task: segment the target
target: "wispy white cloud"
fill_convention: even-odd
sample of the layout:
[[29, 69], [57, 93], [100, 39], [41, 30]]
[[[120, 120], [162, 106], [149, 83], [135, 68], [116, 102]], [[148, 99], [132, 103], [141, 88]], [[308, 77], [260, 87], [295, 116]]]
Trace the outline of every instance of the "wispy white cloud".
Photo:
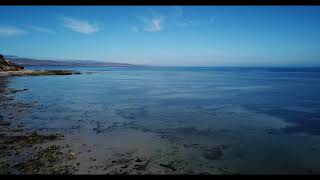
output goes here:
[[160, 17], [154, 17], [145, 24], [144, 30], [150, 32], [155, 32], [162, 31], [163, 29], [163, 19]]
[[177, 26], [182, 27], [187, 27], [191, 26], [196, 27], [194, 26], [210, 25], [214, 24], [216, 22], [216, 18], [218, 17], [214, 16], [206, 17], [204, 16], [199, 19], [195, 18], [189, 18], [182, 7], [178, 6], [173, 6], [173, 13], [175, 18], [176, 24]]
[[100, 28], [95, 24], [97, 23], [91, 23], [85, 20], [83, 20], [67, 17], [63, 17], [62, 19], [65, 27], [71, 29], [73, 31], [80, 33], [87, 34], [91, 34], [100, 31]]
[[24, 30], [17, 27], [11, 26], [0, 26], [0, 37], [7, 37], [16, 36], [23, 35], [27, 33], [28, 32]]
[[40, 32], [49, 33], [55, 33], [55, 31], [51, 29], [43, 27], [31, 25], [25, 25], [25, 27], [31, 30]]
[[179, 6], [173, 6], [169, 7], [171, 8], [169, 12], [163, 13], [158, 12], [153, 9], [152, 8], [148, 9], [148, 13], [144, 14], [143, 16], [139, 16], [138, 18], [142, 24], [134, 26], [131, 27], [131, 30], [135, 32], [141, 31], [154, 32], [159, 32], [164, 30], [164, 25], [168, 26], [189, 27], [208, 26], [213, 24], [216, 23], [216, 16], [210, 16], [194, 17], [188, 16], [188, 14], [184, 9], [183, 7]]
[[159, 32], [163, 30], [164, 28], [164, 16], [161, 14], [157, 12], [152, 9], [149, 9], [149, 11], [147, 15], [142, 17], [139, 17], [139, 19], [142, 23], [142, 27], [139, 29], [141, 29], [148, 32]]

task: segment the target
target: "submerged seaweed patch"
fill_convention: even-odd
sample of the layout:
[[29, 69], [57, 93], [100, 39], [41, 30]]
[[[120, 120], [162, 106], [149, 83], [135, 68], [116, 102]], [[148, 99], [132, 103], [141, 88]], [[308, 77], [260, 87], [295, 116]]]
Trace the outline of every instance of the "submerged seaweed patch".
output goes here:
[[150, 160], [146, 159], [147, 158], [136, 156], [132, 156], [135, 154], [132, 152], [127, 152], [125, 153], [116, 153], [114, 154], [112, 159], [108, 159], [105, 163], [104, 170], [109, 172], [107, 173], [112, 174], [142, 174], [147, 172], [149, 163], [150, 163]]
[[225, 150], [229, 147], [225, 145], [218, 145], [220, 146], [216, 146], [208, 148], [204, 150], [203, 157], [209, 160], [217, 160], [221, 159], [224, 154], [224, 150]]
[[61, 164], [62, 154], [63, 156], [62, 148], [61, 146], [53, 145], [35, 154], [32, 159], [30, 159], [24, 162], [19, 163], [13, 166], [13, 167], [17, 169], [21, 172], [25, 174], [69, 174], [73, 171], [75, 171], [75, 168], [70, 165], [59, 165], [60, 162]]
[[292, 123], [294, 124], [292, 125], [278, 129], [267, 129], [267, 133], [275, 135], [285, 134], [289, 134], [304, 133], [312, 135], [320, 135], [320, 112], [307, 112], [294, 110], [290, 110], [281, 108], [274, 107], [268, 108], [251, 107], [251, 108], [260, 113], [262, 113], [281, 118], [282, 119], [287, 122]]
[[138, 118], [139, 117], [145, 116], [147, 113], [147, 112], [144, 107], [139, 107], [141, 108], [128, 108], [116, 110], [116, 114], [126, 119], [134, 120]]
[[18, 135], [14, 136], [6, 135], [0, 136], [0, 142], [4, 145], [11, 145], [8, 147], [16, 146], [18, 145], [22, 147], [31, 146], [37, 144], [44, 143], [49, 141], [58, 140], [62, 138], [63, 138], [63, 136], [58, 134], [40, 135], [36, 133], [33, 133], [29, 135]]

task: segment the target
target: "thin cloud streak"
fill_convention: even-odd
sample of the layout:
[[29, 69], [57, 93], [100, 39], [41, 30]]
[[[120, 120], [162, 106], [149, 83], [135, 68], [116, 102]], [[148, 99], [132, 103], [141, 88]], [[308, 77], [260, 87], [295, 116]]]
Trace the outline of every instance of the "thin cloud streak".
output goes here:
[[18, 36], [23, 35], [27, 33], [28, 32], [24, 30], [17, 27], [11, 26], [0, 26], [0, 37], [7, 37]]
[[89, 21], [81, 20], [77, 19], [68, 17], [63, 17], [62, 19], [65, 27], [75, 32], [86, 34], [92, 34], [97, 32], [101, 30], [99, 28], [96, 24], [88, 22]]
[[48, 33], [52, 33], [50, 34], [55, 33], [55, 31], [51, 29], [38, 26], [30, 25], [25, 25], [25, 27], [31, 30], [41, 32]]

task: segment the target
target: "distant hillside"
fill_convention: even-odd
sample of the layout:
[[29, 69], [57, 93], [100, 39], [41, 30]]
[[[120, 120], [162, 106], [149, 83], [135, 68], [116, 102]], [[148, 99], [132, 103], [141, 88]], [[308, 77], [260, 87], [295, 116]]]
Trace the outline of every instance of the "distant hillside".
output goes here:
[[101, 62], [103, 61], [82, 60], [43, 60], [27, 58], [19, 57], [11, 55], [5, 55], [4, 54], [5, 58], [18, 65], [25, 66], [111, 66], [115, 67], [122, 66], [136, 66], [136, 65], [125, 63]]
[[11, 55], [2, 55], [6, 58], [17, 58], [19, 56]]

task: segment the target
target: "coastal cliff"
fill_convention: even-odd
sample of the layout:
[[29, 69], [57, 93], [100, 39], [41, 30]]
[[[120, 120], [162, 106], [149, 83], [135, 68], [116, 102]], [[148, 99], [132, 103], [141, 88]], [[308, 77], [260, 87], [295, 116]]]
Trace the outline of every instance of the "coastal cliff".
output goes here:
[[11, 61], [6, 60], [3, 55], [0, 54], [0, 71], [19, 71], [23, 69], [25, 68], [21, 66], [20, 66], [10, 62]]

